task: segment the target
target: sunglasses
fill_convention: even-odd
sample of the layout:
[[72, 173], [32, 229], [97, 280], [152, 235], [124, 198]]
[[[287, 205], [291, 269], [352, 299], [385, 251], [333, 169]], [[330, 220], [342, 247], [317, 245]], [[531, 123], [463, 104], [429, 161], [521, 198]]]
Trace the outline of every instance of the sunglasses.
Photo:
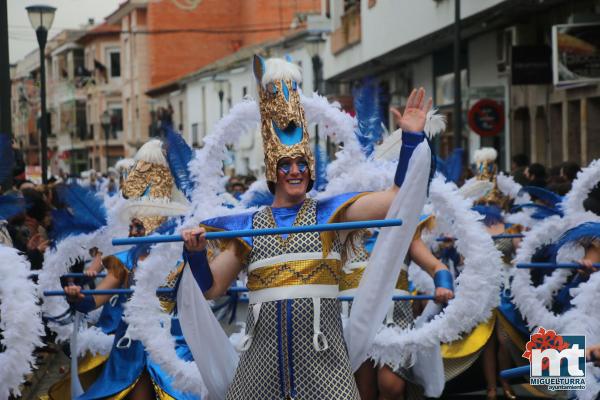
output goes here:
[[[285, 161], [287, 162], [282, 162], [278, 167], [278, 168], [283, 174], [288, 175], [290, 174], [292, 168], [292, 164], [293, 163]], [[308, 163], [305, 161], [297, 161], [296, 164], [298, 169], [301, 174], [307, 171], [308, 169]]]

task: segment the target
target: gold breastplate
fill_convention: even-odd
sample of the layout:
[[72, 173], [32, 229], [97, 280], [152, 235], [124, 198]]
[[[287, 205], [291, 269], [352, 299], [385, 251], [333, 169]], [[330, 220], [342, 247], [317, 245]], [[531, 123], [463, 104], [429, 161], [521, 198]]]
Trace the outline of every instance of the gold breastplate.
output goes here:
[[[316, 232], [290, 234], [285, 240], [281, 235], [259, 236], [253, 239], [253, 247], [249, 254], [248, 279], [247, 287], [251, 291], [258, 291], [264, 289], [306, 285], [338, 285], [341, 273], [341, 256], [342, 246], [336, 234], [333, 244], [333, 249], [327, 257], [323, 257], [323, 247], [320, 234]], [[300, 209], [293, 224], [295, 226], [316, 224], [317, 218], [317, 204], [315, 200], [307, 198]], [[257, 229], [277, 227], [270, 207], [266, 207], [253, 216], [253, 228]]]

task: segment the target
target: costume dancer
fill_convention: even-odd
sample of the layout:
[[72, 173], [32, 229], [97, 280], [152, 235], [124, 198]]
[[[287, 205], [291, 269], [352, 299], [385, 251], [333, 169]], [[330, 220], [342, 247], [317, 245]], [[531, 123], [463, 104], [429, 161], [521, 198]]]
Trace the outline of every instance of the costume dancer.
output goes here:
[[[295, 65], [280, 59], [265, 60], [255, 57], [254, 68], [259, 87], [261, 120], [267, 181], [274, 196], [273, 204], [257, 212], [211, 219], [203, 222], [202, 227], [183, 231], [185, 243], [184, 258], [189, 265], [198, 287], [208, 299], [223, 295], [242, 270], [247, 270], [251, 305], [240, 360], [225, 398], [232, 399], [332, 398], [341, 399], [359, 399], [343, 336], [339, 302], [337, 298], [345, 236], [334, 234], [305, 233], [280, 236], [262, 236], [221, 243], [220, 253], [209, 261], [206, 250], [205, 231], [295, 226], [331, 222], [384, 218], [399, 188], [405, 181], [408, 163], [414, 150], [424, 139], [423, 129], [427, 111], [431, 105], [422, 89], [411, 94], [401, 124], [404, 139], [394, 185], [387, 191], [371, 193], [351, 193], [317, 201], [306, 196], [315, 181], [315, 168], [299, 93], [300, 73]], [[198, 332], [188, 332], [182, 316], [183, 332], [194, 350], [190, 337]], [[424, 194], [426, 182], [418, 182], [419, 188]], [[415, 226], [406, 221], [405, 228], [414, 230]], [[186, 283], [182, 281], [179, 288], [180, 292]]]
[[[144, 236], [156, 231], [168, 229], [171, 225], [167, 218], [183, 215], [188, 206], [180, 202], [175, 193], [174, 180], [164, 155], [161, 142], [157, 140], [152, 140], [144, 145], [137, 153], [135, 166], [129, 174], [122, 187], [123, 194], [130, 202], [123, 212], [130, 220], [129, 230], [131, 236]], [[100, 376], [78, 399], [98, 399], [110, 397], [120, 398], [145, 399], [155, 397], [162, 399], [193, 399], [197, 397], [187, 393], [181, 393], [172, 387], [170, 378], [147, 355], [141, 342], [131, 339], [127, 333], [127, 324], [119, 318], [112, 350]], [[127, 288], [132, 284], [138, 257], [133, 251], [127, 251], [103, 258], [103, 262], [108, 274], [96, 288], [101, 289]], [[82, 295], [80, 286], [66, 286], [65, 291], [76, 310], [85, 313], [103, 305], [110, 300], [111, 295]], [[173, 318], [171, 322], [171, 334], [176, 337], [176, 348], [178, 356], [189, 361], [192, 357], [183, 338], [177, 319]], [[175, 285], [180, 268], [173, 273], [166, 285]], [[173, 308], [172, 304], [166, 304], [167, 311]], [[138, 259], [144, 259], [146, 254], [141, 254]], [[172, 303], [172, 299], [162, 299]]]

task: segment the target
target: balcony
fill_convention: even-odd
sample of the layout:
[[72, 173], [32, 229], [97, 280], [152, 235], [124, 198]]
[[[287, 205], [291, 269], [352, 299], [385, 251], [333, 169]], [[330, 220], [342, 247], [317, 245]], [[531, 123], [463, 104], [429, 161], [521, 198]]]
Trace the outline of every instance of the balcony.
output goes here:
[[357, 4], [347, 9], [345, 13], [341, 17], [341, 21], [342, 23], [340, 27], [332, 33], [331, 40], [331, 50], [334, 55], [338, 54], [350, 47], [361, 42], [361, 22], [360, 5]]

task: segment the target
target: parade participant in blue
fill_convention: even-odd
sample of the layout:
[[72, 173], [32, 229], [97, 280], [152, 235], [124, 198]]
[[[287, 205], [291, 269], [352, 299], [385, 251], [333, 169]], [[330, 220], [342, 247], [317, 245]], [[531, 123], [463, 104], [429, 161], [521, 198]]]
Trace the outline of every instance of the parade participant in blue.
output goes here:
[[[163, 152], [162, 143], [157, 140], [152, 140], [141, 147], [135, 157], [136, 163], [122, 186], [122, 193], [128, 200], [122, 216], [130, 220], [129, 233], [131, 237], [143, 236], [172, 229], [174, 225], [168, 217], [176, 217], [184, 214], [188, 206], [174, 184], [174, 178]], [[112, 350], [99, 378], [77, 399], [129, 398], [134, 399], [158, 398], [163, 399], [195, 399], [193, 395], [175, 390], [171, 384], [171, 379], [147, 355], [141, 342], [130, 338], [127, 332], [128, 325], [119, 317]], [[97, 289], [127, 288], [132, 284], [137, 261], [145, 259], [145, 254], [138, 255], [133, 251], [126, 251], [102, 258], [108, 275], [98, 284]], [[111, 295], [82, 295], [80, 286], [68, 286], [64, 289], [75, 310], [85, 313], [100, 307], [110, 300]], [[171, 322], [171, 334], [177, 338], [175, 342], [178, 357], [190, 361], [192, 357], [183, 338], [177, 319], [173, 318]], [[174, 308], [173, 299], [163, 299], [165, 311], [169, 312]], [[172, 273], [166, 285], [174, 285], [181, 268]]]
[[[355, 133], [356, 138], [364, 155], [364, 166], [369, 165], [374, 175], [388, 175], [387, 164], [378, 162], [374, 154], [377, 146], [383, 143], [380, 98], [377, 84], [370, 79], [366, 79], [353, 92], [357, 123]], [[432, 228], [434, 224], [434, 217], [430, 215], [422, 215], [412, 241], [405, 261], [401, 267], [400, 274], [393, 292], [394, 296], [410, 295], [408, 266], [414, 259], [434, 280], [436, 285], [435, 294], [436, 301], [443, 304], [453, 297], [452, 284], [452, 277], [447, 267], [434, 257], [429, 249], [421, 239], [421, 232]], [[364, 399], [378, 398], [383, 399], [392, 399], [402, 397], [408, 392], [409, 399], [414, 392], [422, 394], [423, 389], [413, 384], [412, 369], [404, 365], [393, 366], [389, 365], [376, 366], [371, 358], [362, 364], [355, 374], [360, 397]], [[354, 296], [358, 293], [358, 287], [377, 239], [379, 231], [363, 230], [358, 236], [343, 264], [339, 287], [341, 297]], [[413, 320], [413, 303], [408, 301], [390, 301], [383, 326], [395, 326], [404, 329], [411, 327]], [[428, 114], [424, 131], [429, 135], [434, 135], [444, 130], [445, 125], [432, 109]], [[339, 181], [341, 177], [331, 176], [332, 184], [341, 190], [351, 190], [358, 182], [352, 179], [344, 179], [344, 186]], [[352, 302], [343, 301], [342, 306], [342, 319], [349, 319]], [[357, 157], [351, 157], [353, 164], [358, 162]], [[377, 187], [374, 183], [373, 190]]]
[[[395, 288], [394, 295], [410, 295], [409, 289], [408, 266], [413, 260], [433, 278], [435, 285], [435, 301], [443, 305], [453, 298], [453, 288], [452, 277], [446, 266], [432, 254], [421, 238], [421, 231], [429, 229], [433, 226], [433, 217], [423, 215], [409, 249], [408, 255]], [[361, 398], [368, 399], [374, 398], [385, 399], [392, 399], [404, 397], [407, 387], [407, 380], [410, 384], [412, 375], [409, 368], [400, 367], [396, 368], [387, 365], [375, 367], [371, 361], [366, 361], [355, 374]], [[354, 296], [376, 240], [377, 232], [373, 233], [365, 232], [352, 256], [344, 266], [340, 283], [340, 296]], [[408, 301], [394, 301], [390, 306], [384, 322], [386, 326], [394, 325], [402, 329], [410, 327], [414, 320], [412, 303]], [[342, 303], [342, 312], [349, 313], [350, 304]], [[420, 390], [415, 387], [415, 393]]]
[[[494, 313], [488, 321], [479, 325], [461, 340], [456, 341], [442, 345], [442, 354], [444, 358], [447, 378], [451, 379], [461, 374], [474, 363], [478, 356], [482, 355], [483, 371], [487, 386], [487, 397], [491, 399], [496, 398], [497, 375], [496, 366], [497, 360], [503, 369], [511, 368], [512, 364], [509, 351], [505, 347], [509, 339], [522, 340], [522, 334], [515, 333], [515, 328], [511, 326], [511, 322], [528, 332], [521, 318], [510, 304], [509, 295], [502, 295], [509, 317], [504, 317], [502, 311]], [[508, 206], [509, 198], [500, 191], [497, 182], [496, 150], [492, 148], [481, 148], [475, 152], [475, 159], [477, 167], [477, 173], [476, 180], [487, 181], [493, 183], [492, 189], [476, 201], [472, 209], [480, 214], [487, 231], [491, 236], [509, 233], [519, 233], [522, 228], [505, 224], [503, 212]], [[507, 266], [512, 260], [520, 239], [502, 238], [494, 241], [496, 247], [502, 254], [505, 267], [503, 271], [505, 284], [504, 291], [509, 291], [508, 280], [509, 271]], [[500, 379], [505, 397], [514, 399], [514, 394], [508, 382]]]
[[[403, 228], [412, 237], [425, 196], [430, 158], [429, 151], [420, 151], [419, 146], [426, 138], [422, 132], [431, 100], [426, 101], [424, 89], [414, 90], [410, 95], [401, 123], [404, 139], [394, 185], [386, 191], [370, 193], [351, 193], [317, 201], [306, 195], [315, 182], [315, 167], [299, 91], [301, 76], [297, 66], [285, 60], [254, 58], [254, 72], [258, 82], [259, 102], [267, 181], [274, 198], [272, 205], [252, 213], [205, 220], [201, 227], [182, 231], [185, 244], [184, 257], [198, 286], [190, 287], [184, 272], [178, 296], [182, 296], [182, 289], [198, 293], [198, 302], [222, 295], [243, 269], [247, 272], [250, 306], [246, 335], [241, 345], [242, 354], [227, 392], [214, 394], [229, 399], [253, 399], [322, 398], [355, 399], [359, 397], [343, 335], [337, 296], [345, 238], [335, 233], [307, 233], [246, 238], [221, 244], [219, 254], [208, 261], [204, 232], [212, 230], [253, 229], [384, 218], [398, 191], [406, 196], [412, 185], [415, 209], [410, 216], [403, 216]], [[194, 343], [201, 342], [202, 332], [187, 331], [183, 312], [180, 317], [185, 337], [196, 356]], [[414, 151], [414, 159], [424, 159], [422, 171], [416, 166], [406, 174]], [[408, 241], [398, 247], [405, 253], [408, 246]]]

